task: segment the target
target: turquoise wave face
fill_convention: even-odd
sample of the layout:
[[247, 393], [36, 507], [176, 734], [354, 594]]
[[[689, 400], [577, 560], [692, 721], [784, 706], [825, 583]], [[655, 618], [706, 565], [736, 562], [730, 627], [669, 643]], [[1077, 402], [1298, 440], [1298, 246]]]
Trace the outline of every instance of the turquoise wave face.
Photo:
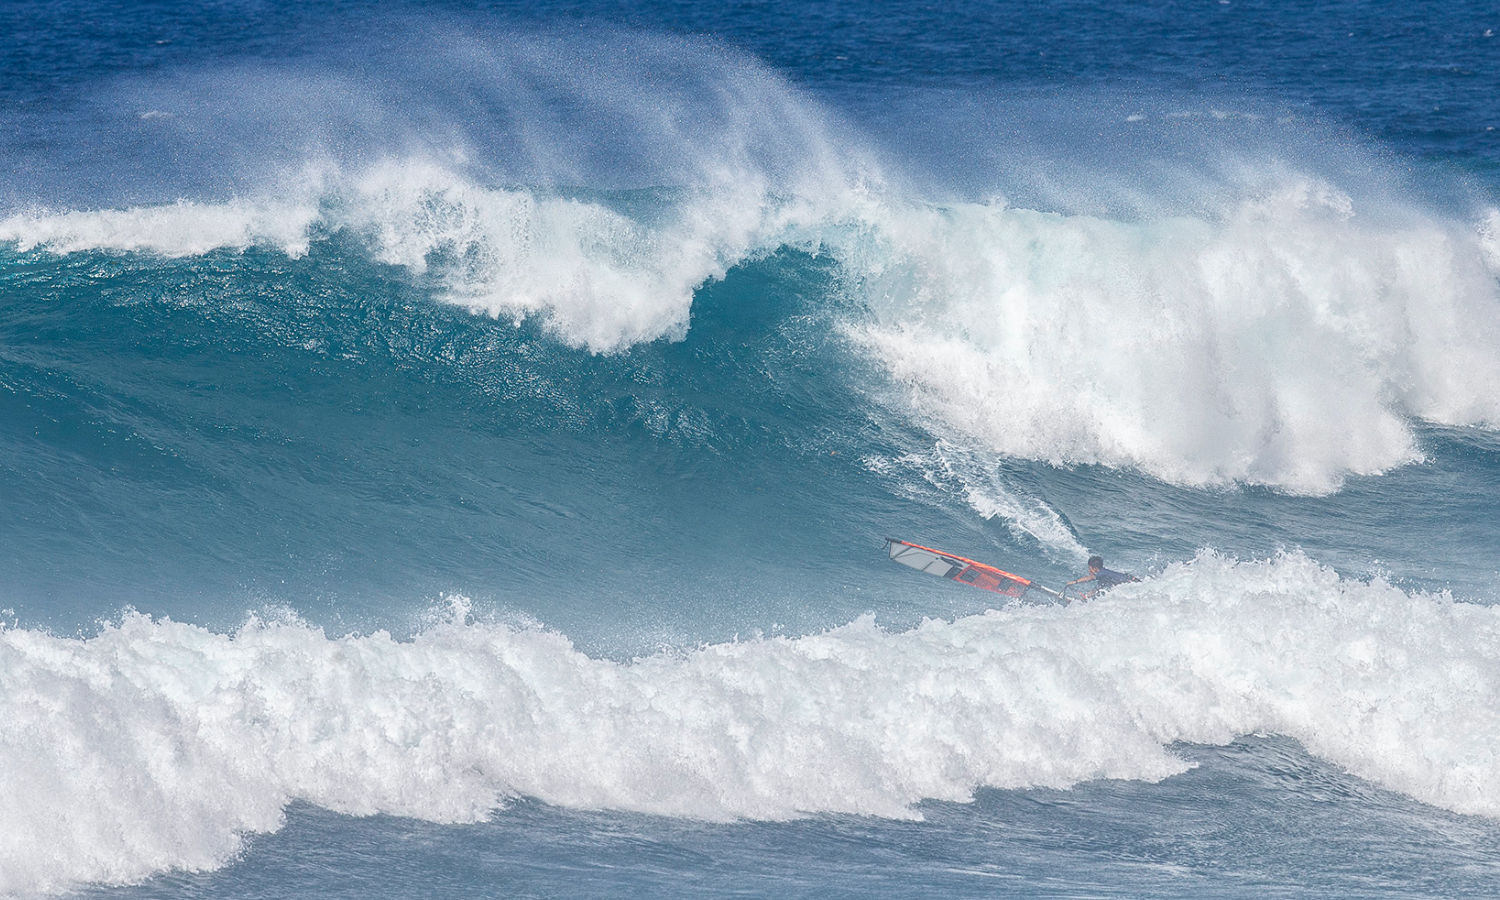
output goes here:
[[[283, 603], [354, 624], [399, 620], [413, 600], [452, 590], [477, 592], [504, 607], [575, 621], [669, 621], [686, 630], [715, 621], [714, 607], [766, 601], [753, 618], [731, 613], [731, 623], [805, 614], [774, 585], [802, 582], [826, 588], [879, 548], [878, 510], [893, 506], [864, 473], [862, 455], [887, 443], [845, 379], [819, 377], [858, 365], [799, 296], [827, 289], [827, 265], [797, 253], [781, 254], [702, 291], [691, 336], [603, 356], [569, 348], [539, 330], [434, 302], [421, 287], [332, 241], [299, 261], [260, 251], [171, 260], [97, 254], [9, 256], [6, 266], [29, 284], [6, 309], [5, 361], [7, 517], [5, 542], [16, 564], [9, 592], [23, 614], [77, 624], [127, 603], [196, 620], [238, 619], [248, 603]], [[56, 605], [27, 602], [39, 592]]]

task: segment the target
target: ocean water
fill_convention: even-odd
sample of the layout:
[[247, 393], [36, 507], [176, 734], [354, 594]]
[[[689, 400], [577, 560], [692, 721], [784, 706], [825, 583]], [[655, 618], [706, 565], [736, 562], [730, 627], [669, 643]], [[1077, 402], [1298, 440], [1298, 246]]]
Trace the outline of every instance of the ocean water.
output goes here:
[[[1483, 3], [1059, 2], [1044, 4], [553, 2], [14, 2], [0, 8], [0, 896], [121, 897], [609, 896], [1500, 897], [1500, 10]], [[1060, 587], [1095, 553], [1142, 580], [1083, 602], [1001, 598], [890, 564], [886, 536], [942, 547]]]

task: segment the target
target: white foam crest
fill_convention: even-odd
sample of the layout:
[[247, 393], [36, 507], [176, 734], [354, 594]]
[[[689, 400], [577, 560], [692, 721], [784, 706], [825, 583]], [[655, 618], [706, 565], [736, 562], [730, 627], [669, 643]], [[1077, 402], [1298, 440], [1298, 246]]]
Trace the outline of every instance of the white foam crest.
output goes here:
[[[430, 34], [395, 52], [382, 78], [352, 77], [326, 65], [208, 72], [140, 86], [124, 95], [151, 114], [174, 108], [196, 122], [190, 133], [234, 136], [201, 141], [202, 165], [223, 168], [230, 183], [250, 184], [258, 196], [219, 203], [189, 199], [156, 207], [12, 213], [0, 222], [0, 241], [63, 253], [100, 249], [186, 256], [265, 245], [301, 256], [324, 233], [343, 232], [365, 239], [374, 258], [434, 276], [440, 297], [489, 315], [542, 320], [563, 342], [601, 352], [686, 333], [694, 290], [750, 257], [776, 250], [799, 224], [817, 220], [832, 197], [880, 175], [853, 135], [819, 104], [761, 65], [710, 42], [603, 31], [566, 35]], [[176, 130], [163, 126], [159, 141], [181, 140]], [[290, 91], [304, 100], [293, 108], [283, 102]]]
[[1188, 768], [1168, 747], [1177, 741], [1220, 744], [1247, 733], [1283, 733], [1358, 776], [1451, 810], [1500, 817], [1500, 610], [1341, 578], [1300, 556], [1245, 563], [1205, 555], [1087, 604], [1013, 607], [891, 634], [866, 618], [822, 634], [749, 640], [621, 662], [589, 657], [556, 633], [486, 624], [440, 623], [406, 642], [381, 634], [332, 638], [304, 624], [251, 622], [233, 635], [133, 614], [89, 639], [69, 639], [17, 628], [0, 630], [0, 832], [0, 893], [55, 892], [84, 881], [131, 882], [168, 869], [208, 869], [232, 859], [245, 833], [280, 828], [287, 803], [300, 800], [354, 815], [385, 813], [445, 822], [478, 822], [521, 795], [568, 807], [617, 809], [709, 819], [779, 819], [820, 812], [915, 818], [922, 799], [965, 801], [978, 786], [1064, 788], [1092, 778], [1161, 779]]
[[695, 290], [753, 254], [776, 248], [790, 223], [804, 215], [807, 199], [774, 197], [763, 177], [749, 171], [722, 174], [713, 190], [679, 191], [648, 219], [618, 213], [603, 202], [543, 194], [533, 191], [482, 188], [436, 166], [405, 161], [384, 163], [362, 173], [341, 213], [350, 228], [371, 235], [378, 259], [423, 272], [436, 259], [449, 301], [495, 316], [542, 317], [562, 340], [597, 351], [611, 351], [636, 343], [685, 335]]
[[196, 256], [222, 249], [243, 250], [257, 245], [277, 249], [294, 257], [305, 255], [309, 250], [310, 232], [319, 215], [316, 198], [305, 200], [240, 199], [221, 203], [182, 201], [166, 205], [97, 210], [41, 211], [13, 214], [0, 220], [0, 242], [11, 243], [23, 252], [39, 248], [62, 254], [93, 250], [150, 253], [170, 257]]
[[1492, 244], [1481, 230], [1415, 209], [1369, 211], [1333, 186], [1311, 178], [1285, 176], [1274, 189], [1254, 192], [1218, 211], [1131, 222], [1010, 208], [1003, 203], [882, 209], [882, 220], [835, 250], [875, 315], [850, 329], [909, 391], [911, 405], [940, 433], [1009, 455], [1055, 462], [1134, 467], [1167, 481], [1194, 486], [1250, 482], [1308, 494], [1335, 490], [1349, 474], [1374, 474], [1419, 459], [1412, 419], [1455, 425], [1500, 424], [1500, 291]]

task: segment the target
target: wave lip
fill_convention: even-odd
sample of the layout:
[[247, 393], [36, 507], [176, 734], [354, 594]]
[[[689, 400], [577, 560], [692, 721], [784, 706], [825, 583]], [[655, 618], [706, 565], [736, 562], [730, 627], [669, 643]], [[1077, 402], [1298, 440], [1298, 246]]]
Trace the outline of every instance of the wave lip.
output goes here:
[[[51, 210], [62, 188], [16, 186], [16, 197], [43, 192], [32, 207], [0, 214], [0, 242], [63, 253], [98, 250], [178, 257], [262, 247], [300, 256], [331, 233], [351, 236], [376, 260], [430, 276], [440, 297], [493, 316], [539, 319], [567, 344], [605, 353], [685, 333], [695, 289], [745, 260], [778, 249], [783, 232], [852, 184], [881, 177], [869, 155], [829, 110], [762, 65], [714, 42], [588, 28], [560, 34], [496, 33], [424, 23], [395, 46], [382, 34], [378, 72], [365, 65], [363, 38], [352, 34], [316, 58], [152, 76], [101, 89], [99, 120], [132, 137], [119, 150], [65, 165], [104, 168], [118, 196], [176, 199], [168, 203]], [[52, 177], [69, 184], [91, 173], [68, 171]], [[109, 148], [92, 132], [74, 141]], [[73, 125], [63, 120], [53, 127], [65, 136]]]
[[0, 220], [0, 239], [23, 252], [39, 249], [62, 254], [99, 250], [177, 258], [266, 247], [294, 258], [306, 256], [317, 237], [343, 232], [364, 244], [372, 259], [435, 280], [440, 298], [495, 317], [540, 318], [564, 342], [602, 353], [685, 333], [694, 291], [750, 252], [767, 200], [756, 195], [719, 200], [710, 211], [705, 199], [667, 213], [678, 221], [648, 224], [611, 209], [607, 202], [566, 197], [538, 189], [484, 187], [456, 172], [424, 159], [389, 159], [349, 174], [332, 172], [290, 191], [291, 200], [186, 201], [160, 206], [15, 214]]
[[287, 803], [300, 800], [352, 815], [386, 813], [446, 822], [478, 822], [521, 795], [569, 807], [605, 808], [716, 820], [840, 813], [912, 818], [923, 800], [965, 801], [977, 787], [1063, 787], [1098, 778], [1159, 780], [1187, 768], [1168, 748], [1175, 742], [1222, 744], [1247, 733], [1282, 733], [1362, 778], [1458, 812], [1500, 817], [1500, 712], [1500, 610], [1340, 578], [1299, 555], [1241, 563], [1208, 553], [1098, 601], [1066, 607], [1017, 606], [892, 634], [867, 618], [816, 636], [750, 640], [620, 662], [588, 657], [556, 633], [455, 620], [400, 642], [383, 633], [332, 638], [305, 624], [251, 622], [232, 635], [131, 614], [90, 639], [67, 639], [13, 627], [0, 632], [0, 748], [13, 775], [0, 786], [0, 826], [13, 838], [0, 848], [0, 892], [57, 891], [87, 881], [131, 882], [168, 869], [208, 870], [233, 857], [244, 833], [278, 829]]

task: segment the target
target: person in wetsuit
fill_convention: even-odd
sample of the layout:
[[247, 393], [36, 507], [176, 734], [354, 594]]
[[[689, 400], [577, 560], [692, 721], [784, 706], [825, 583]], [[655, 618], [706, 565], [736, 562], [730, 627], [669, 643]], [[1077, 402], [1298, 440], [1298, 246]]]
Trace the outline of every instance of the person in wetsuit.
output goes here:
[[1073, 581], [1067, 583], [1065, 587], [1087, 582], [1095, 582], [1095, 587], [1082, 595], [1083, 599], [1088, 599], [1103, 591], [1123, 583], [1139, 581], [1135, 576], [1110, 570], [1104, 567], [1102, 557], [1096, 555], [1089, 558], [1088, 563], [1089, 574]]

